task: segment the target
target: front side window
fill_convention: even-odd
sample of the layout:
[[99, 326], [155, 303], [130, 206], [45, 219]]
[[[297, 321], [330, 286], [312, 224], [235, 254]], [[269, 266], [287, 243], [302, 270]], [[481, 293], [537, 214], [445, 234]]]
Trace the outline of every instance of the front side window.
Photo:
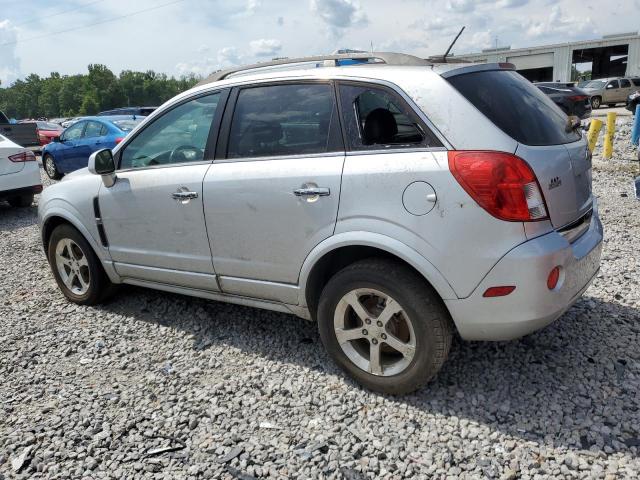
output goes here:
[[612, 80], [614, 81], [610, 81], [607, 85], [607, 89], [615, 89], [619, 88], [619, 84], [618, 80]]
[[340, 97], [346, 132], [351, 149], [358, 150], [411, 147], [416, 146], [440, 146], [439, 142], [421, 126], [415, 114], [406, 104], [390, 91], [374, 87], [344, 84], [339, 86]]
[[240, 90], [236, 104], [230, 129], [227, 158], [244, 158], [322, 153], [330, 151], [330, 127], [335, 109], [332, 88], [330, 84], [290, 84], [248, 88]]
[[166, 112], [143, 130], [129, 143], [123, 148], [119, 168], [124, 169], [200, 161], [204, 160], [204, 155], [211, 126], [220, 98], [220, 91], [212, 94], [188, 101]]
[[73, 125], [66, 130], [63, 135], [65, 141], [70, 140], [74, 140], [78, 139], [82, 137], [83, 131], [87, 122], [80, 122]]
[[91, 121], [89, 122], [88, 122], [85, 130], [84, 137], [87, 138], [97, 137], [101, 136], [101, 132], [103, 127], [100, 123]]

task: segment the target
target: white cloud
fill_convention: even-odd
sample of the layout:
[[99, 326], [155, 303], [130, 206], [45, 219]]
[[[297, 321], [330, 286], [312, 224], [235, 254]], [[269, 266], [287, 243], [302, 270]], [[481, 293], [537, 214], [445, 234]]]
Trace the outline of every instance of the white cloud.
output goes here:
[[[392, 50], [423, 56], [442, 54], [464, 24], [466, 29], [452, 50], [456, 55], [494, 46], [497, 38], [500, 46], [525, 47], [556, 43], [578, 39], [594, 39], [603, 34], [638, 30], [637, 13], [640, 0], [620, 1], [613, 10], [603, 10], [601, 0], [542, 0], [538, 2], [519, 0], [404, 0], [395, 3], [383, 0], [305, 0], [298, 2], [283, 0], [191, 0], [122, 19], [31, 41], [32, 37], [87, 25], [145, 8], [127, 0], [108, 0], [47, 20], [16, 26], [29, 19], [46, 17], [65, 10], [72, 10], [82, 0], [60, 0], [55, 4], [36, 8], [34, 2], [11, 0], [12, 8], [0, 8], [0, 42], [19, 40], [16, 45], [0, 47], [0, 77], [5, 85], [11, 80], [33, 73], [45, 76], [52, 71], [68, 74], [85, 72], [89, 63], [103, 63], [118, 74], [122, 69], [153, 70], [170, 74], [196, 73], [207, 74], [216, 69], [243, 63], [252, 63], [285, 54], [292, 57], [329, 53], [343, 47]], [[42, 55], [44, 45], [58, 45], [66, 55]], [[114, 38], [127, 49], [113, 49]], [[275, 44], [264, 43], [259, 40], [276, 40]]]
[[250, 42], [251, 53], [256, 56], [261, 57], [275, 56], [281, 51], [282, 45], [280, 41], [275, 39], [258, 39]]
[[462, 13], [467, 13], [471, 12], [475, 10], [475, 0], [449, 0], [447, 3], [447, 9], [455, 12]]
[[15, 80], [20, 77], [20, 60], [16, 53], [16, 47], [15, 43], [17, 39], [17, 29], [10, 24], [9, 20], [2, 20], [0, 23], [0, 81], [2, 86], [7, 86]]
[[554, 5], [551, 10], [547, 18], [539, 21], [535, 20], [529, 21], [526, 30], [527, 37], [535, 39], [544, 38], [553, 35], [562, 35], [566, 38], [580, 38], [585, 34], [590, 34], [595, 38], [597, 34], [597, 28], [589, 17], [576, 17], [564, 14], [559, 5]]
[[334, 36], [339, 37], [343, 34], [346, 29], [355, 26], [363, 26], [368, 24], [368, 17], [361, 8], [359, 4], [352, 0], [311, 0], [311, 10], [320, 17]]

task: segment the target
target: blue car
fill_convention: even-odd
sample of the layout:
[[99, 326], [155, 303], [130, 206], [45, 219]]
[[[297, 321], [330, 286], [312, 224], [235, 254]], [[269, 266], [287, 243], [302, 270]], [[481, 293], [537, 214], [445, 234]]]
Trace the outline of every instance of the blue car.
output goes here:
[[44, 147], [42, 153], [42, 159], [45, 171], [50, 178], [55, 180], [60, 179], [63, 175], [88, 166], [89, 156], [95, 151], [106, 148], [114, 148], [144, 117], [126, 115], [128, 116], [115, 116], [85, 117], [62, 132], [62, 134]]

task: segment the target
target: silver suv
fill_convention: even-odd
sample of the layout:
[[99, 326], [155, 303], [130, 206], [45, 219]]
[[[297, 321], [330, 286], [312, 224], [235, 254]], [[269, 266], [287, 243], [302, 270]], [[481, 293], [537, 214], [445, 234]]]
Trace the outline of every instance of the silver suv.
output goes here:
[[432, 378], [445, 362], [455, 331], [465, 340], [509, 340], [532, 332], [556, 320], [582, 294], [599, 270], [602, 230], [591, 189], [591, 158], [584, 139], [552, 101], [506, 64], [472, 65], [433, 64], [408, 55], [380, 53], [330, 56], [276, 62], [218, 73], [160, 107], [113, 150], [94, 152], [87, 169], [77, 171], [45, 190], [38, 206], [44, 247], [60, 290], [73, 302], [90, 305], [103, 301], [121, 283], [291, 313], [318, 322], [321, 339], [335, 361], [366, 387], [395, 394], [412, 391]]

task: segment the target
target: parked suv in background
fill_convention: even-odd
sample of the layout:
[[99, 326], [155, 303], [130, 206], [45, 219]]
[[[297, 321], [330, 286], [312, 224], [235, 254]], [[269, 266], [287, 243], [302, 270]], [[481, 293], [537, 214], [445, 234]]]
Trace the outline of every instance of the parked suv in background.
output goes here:
[[591, 104], [594, 109], [598, 109], [603, 103], [611, 107], [619, 103], [625, 103], [627, 96], [633, 92], [635, 88], [632, 82], [639, 80], [628, 78], [604, 78], [591, 81], [581, 88], [591, 97]]
[[471, 65], [435, 64], [407, 55], [377, 53], [278, 61], [219, 73], [163, 105], [113, 149], [93, 153], [87, 170], [79, 170], [45, 190], [38, 205], [42, 240], [58, 286], [72, 302], [95, 305], [112, 293], [114, 285], [123, 283], [291, 313], [319, 322], [320, 337], [334, 361], [367, 387], [392, 394], [410, 391], [430, 380], [445, 362], [455, 330], [466, 340], [508, 340], [530, 333], [554, 321], [579, 298], [598, 272], [603, 232], [591, 190], [591, 156], [581, 132], [568, 128], [566, 114], [508, 64]]

